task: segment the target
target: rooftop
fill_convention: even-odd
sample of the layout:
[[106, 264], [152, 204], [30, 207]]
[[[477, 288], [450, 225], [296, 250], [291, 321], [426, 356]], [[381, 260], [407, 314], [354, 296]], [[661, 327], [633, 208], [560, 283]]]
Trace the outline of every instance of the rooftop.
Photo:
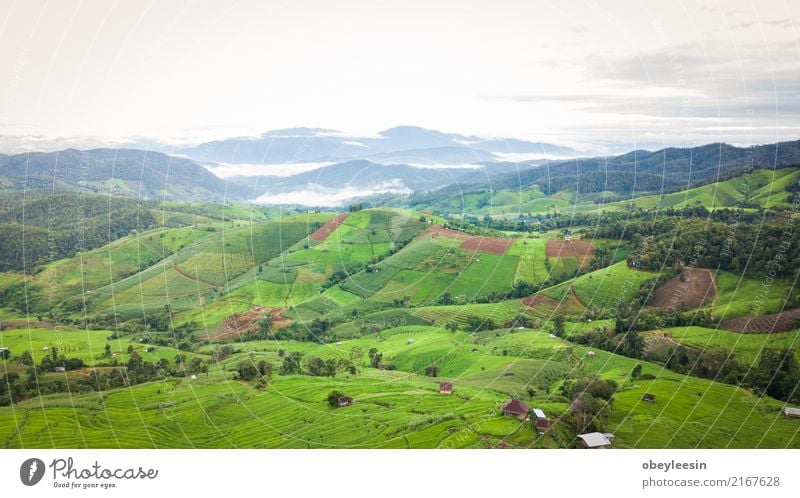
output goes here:
[[578, 437], [582, 439], [586, 445], [591, 448], [594, 447], [608, 446], [612, 444], [611, 443], [604, 433], [595, 432], [579, 435]]
[[502, 406], [503, 411], [515, 414], [527, 414], [529, 410], [529, 406], [519, 400], [513, 399], [505, 402]]

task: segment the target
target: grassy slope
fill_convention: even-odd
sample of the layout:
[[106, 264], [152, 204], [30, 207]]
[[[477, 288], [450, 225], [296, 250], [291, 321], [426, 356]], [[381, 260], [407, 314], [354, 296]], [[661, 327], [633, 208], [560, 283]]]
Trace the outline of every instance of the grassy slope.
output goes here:
[[[0, 407], [0, 438], [6, 447], [379, 447], [481, 447], [502, 441], [520, 447], [571, 445], [576, 431], [557, 418], [568, 410], [568, 404], [558, 394], [559, 379], [566, 375], [599, 375], [621, 382], [606, 429], [618, 435], [618, 447], [800, 447], [796, 422], [780, 416], [781, 403], [728, 386], [665, 371], [656, 365], [644, 363], [644, 373], [656, 376], [655, 380], [628, 381], [628, 374], [637, 361], [601, 351], [590, 361], [585, 348], [548, 337], [545, 332], [521, 331], [478, 340], [428, 327], [403, 327], [355, 340], [323, 346], [263, 341], [241, 344], [243, 351], [196, 380], [174, 379], [113, 391], [103, 395], [53, 395], [20, 403], [15, 410]], [[363, 351], [376, 346], [399, 371], [365, 370], [356, 377], [319, 378], [297, 376], [277, 377], [263, 392], [232, 379], [229, 371], [243, 358], [278, 360], [277, 349], [298, 350], [325, 358], [345, 357], [355, 345]], [[499, 415], [499, 404], [514, 392], [524, 392], [529, 386], [536, 390], [531, 405], [544, 408], [555, 421], [554, 431], [546, 438], [534, 433], [529, 425]], [[443, 379], [455, 380], [456, 395], [442, 396], [436, 393], [437, 380], [415, 374], [431, 363], [440, 365]], [[343, 390], [355, 398], [354, 406], [336, 410], [327, 407], [324, 398], [331, 389]], [[657, 395], [657, 404], [643, 403], [640, 397], [646, 392]], [[506, 349], [506, 356], [491, 353]]]

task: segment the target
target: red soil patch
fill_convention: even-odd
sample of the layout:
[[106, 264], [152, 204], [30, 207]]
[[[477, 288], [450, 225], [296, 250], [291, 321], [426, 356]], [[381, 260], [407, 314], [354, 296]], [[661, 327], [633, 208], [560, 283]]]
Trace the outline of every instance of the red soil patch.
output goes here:
[[732, 331], [744, 333], [758, 333], [785, 332], [797, 328], [797, 324], [800, 319], [800, 308], [796, 308], [779, 313], [748, 317], [742, 317], [726, 320], [721, 323], [722, 328]]
[[501, 238], [479, 237], [462, 232], [445, 228], [439, 224], [434, 224], [418, 234], [419, 238], [430, 236], [433, 238], [440, 237], [463, 241], [459, 248], [470, 250], [480, 250], [500, 254], [504, 254], [513, 241], [510, 239]]
[[478, 250], [500, 254], [504, 254], [513, 242], [511, 239], [501, 238], [477, 237], [470, 237], [461, 244], [459, 248], [470, 250]]
[[572, 284], [568, 287], [570, 288], [570, 294], [567, 298], [564, 303], [571, 306], [576, 306], [582, 308], [587, 308], [577, 295]]
[[326, 223], [320, 228], [308, 237], [312, 240], [319, 241], [323, 241], [341, 225], [347, 217], [349, 213], [345, 213], [338, 215], [331, 220]]
[[434, 238], [441, 236], [457, 240], [466, 240], [472, 237], [471, 235], [461, 232], [445, 228], [439, 224], [434, 224], [429, 227], [418, 234], [418, 239], [429, 235]]
[[289, 326], [290, 320], [282, 316], [286, 308], [279, 308], [255, 306], [247, 311], [233, 314], [224, 319], [219, 334], [204, 337], [201, 339], [216, 340], [236, 339], [248, 335], [257, 333], [259, 329], [258, 321], [265, 316], [269, 314], [272, 318], [272, 329], [283, 328]]
[[547, 241], [546, 252], [546, 257], [573, 257], [577, 259], [579, 265], [583, 268], [588, 268], [595, 249], [591, 243], [580, 239], [572, 240], [560, 240], [552, 239]]
[[693, 309], [699, 309], [707, 300], [713, 300], [716, 295], [716, 290], [712, 274], [709, 270], [697, 268], [686, 268], [681, 275], [669, 279], [656, 289], [651, 300], [651, 306], [672, 309], [680, 308]]

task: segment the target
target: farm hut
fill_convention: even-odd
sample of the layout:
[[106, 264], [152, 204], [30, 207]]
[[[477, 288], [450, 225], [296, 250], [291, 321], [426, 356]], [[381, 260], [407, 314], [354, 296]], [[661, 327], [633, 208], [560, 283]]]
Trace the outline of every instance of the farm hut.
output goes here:
[[543, 410], [534, 407], [533, 412], [536, 418], [534, 424], [534, 426], [538, 432], [543, 433], [547, 431], [550, 427], [550, 423]]
[[353, 398], [349, 396], [343, 396], [338, 399], [338, 407], [343, 407], [351, 405], [353, 402]]
[[649, 403], [655, 403], [656, 401], [656, 397], [654, 394], [646, 393], [642, 396], [642, 400]]
[[453, 383], [449, 382], [440, 382], [439, 385], [439, 393], [442, 394], [452, 394], [452, 393], [454, 389]]
[[501, 407], [502, 412], [506, 416], [514, 417], [520, 420], [525, 420], [530, 409], [528, 405], [516, 399], [512, 399], [505, 402]]
[[594, 359], [596, 355], [595, 352], [591, 351], [589, 351], [588, 350], [587, 355], [588, 358], [593, 360]]
[[47, 351], [50, 349], [46, 346], [42, 348], [42, 351]]
[[197, 375], [196, 374], [192, 374], [191, 377], [192, 380], [196, 380], [197, 379]]
[[788, 418], [800, 418], [800, 409], [798, 408], [786, 407], [784, 409], [784, 415]]
[[56, 366], [54, 369], [55, 372], [65, 372], [66, 370], [64, 366]]
[[608, 434], [612, 437], [610, 441], [606, 434], [597, 432], [582, 434], [578, 436], [584, 448], [593, 449], [612, 448], [613, 436], [613, 434]]
[[1, 348], [0, 349], [0, 358], [4, 359], [8, 359], [10, 356], [10, 351], [8, 348], [4, 347], [3, 347]]
[[414, 343], [414, 342], [413, 338], [409, 338], [408, 340], [407, 338], [406, 344], [410, 344], [409, 345]]

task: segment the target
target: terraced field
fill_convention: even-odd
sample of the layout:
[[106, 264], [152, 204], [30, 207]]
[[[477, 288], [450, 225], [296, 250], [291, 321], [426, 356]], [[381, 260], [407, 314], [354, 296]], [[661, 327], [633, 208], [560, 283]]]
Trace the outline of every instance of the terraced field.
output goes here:
[[[467, 227], [468, 233], [444, 228], [438, 216], [400, 209], [369, 209], [347, 213], [295, 213], [278, 221], [263, 221], [281, 213], [255, 212], [233, 205], [228, 213], [195, 225], [131, 234], [107, 246], [50, 264], [34, 275], [0, 274], [0, 347], [10, 348], [10, 359], [0, 361], [0, 375], [19, 374], [19, 385], [34, 385], [33, 374], [49, 388], [0, 408], [1, 447], [484, 448], [560, 448], [577, 446], [578, 428], [570, 391], [574, 382], [597, 377], [617, 383], [613, 399], [592, 423], [617, 435], [617, 448], [800, 447], [800, 425], [779, 413], [787, 403], [733, 385], [676, 373], [690, 371], [645, 361], [647, 351], [618, 355], [629, 336], [618, 334], [617, 311], [642, 299], [642, 289], [660, 275], [630, 267], [626, 259], [637, 240], [583, 240], [577, 227], [571, 243], [560, 228], [536, 234]], [[793, 279], [704, 270], [705, 291], [713, 282], [715, 291], [690, 306], [705, 324], [740, 325], [748, 332], [778, 324], [779, 334], [745, 334], [705, 327], [638, 328], [645, 346], [658, 341], [695, 350], [718, 350], [746, 365], [757, 365], [765, 350], [792, 349], [799, 362], [796, 296]], [[703, 186], [678, 198], [636, 199], [659, 207], [721, 202], [770, 202], [769, 191], [778, 180], [788, 185], [800, 171], [784, 171], [772, 179], [757, 171], [740, 198], [728, 186]], [[493, 198], [503, 206], [523, 205], [548, 212], [583, 209], [574, 194], [500, 191]], [[93, 372], [116, 372], [138, 357], [158, 368], [151, 381], [93, 392]], [[527, 422], [501, 416], [500, 405], [513, 396], [547, 412], [553, 427], [542, 436]], [[55, 350], [88, 366], [58, 373], [40, 362]], [[641, 315], [663, 311], [680, 278], [663, 285]], [[335, 389], [355, 399], [351, 406], [331, 409], [326, 397]], [[43, 298], [53, 299], [53, 312], [25, 313], [26, 307]], [[584, 198], [586, 209], [599, 209], [604, 193]], [[438, 384], [443, 381], [455, 383], [454, 395], [439, 395]], [[40, 368], [32, 373], [20, 356], [25, 350]], [[178, 357], [203, 366], [188, 373]], [[58, 386], [80, 386], [72, 392], [56, 392]], [[641, 401], [645, 393], [656, 396], [655, 404]], [[11, 397], [0, 382], [0, 400]], [[479, 197], [465, 196], [464, 203], [478, 203]], [[768, 315], [788, 309], [777, 321]], [[192, 215], [175, 211], [176, 221]], [[246, 377], [250, 365], [258, 374]]]
[[653, 272], [638, 270], [628, 267], [627, 262], [623, 261], [606, 268], [588, 274], [582, 275], [571, 282], [567, 282], [543, 291], [543, 295], [559, 301], [569, 294], [571, 288], [579, 301], [585, 306], [598, 309], [602, 312], [609, 312], [617, 308], [618, 304], [629, 302], [639, 290], [643, 284], [655, 278], [657, 274]]
[[[570, 407], [557, 392], [564, 375], [595, 374], [618, 381], [623, 388], [618, 393], [606, 429], [615, 433], [620, 447], [800, 447], [796, 423], [780, 416], [781, 403], [756, 397], [736, 388], [663, 371], [660, 366], [643, 363], [643, 372], [657, 377], [652, 380], [630, 381], [628, 374], [637, 361], [600, 351], [590, 360], [586, 349], [536, 331], [516, 331], [471, 342], [468, 336], [424, 327], [402, 327], [359, 339], [325, 346], [296, 343], [252, 342], [239, 355], [277, 360], [276, 349], [299, 350], [325, 358], [347, 356], [353, 347], [381, 349], [397, 370], [389, 372], [366, 368], [353, 377], [276, 376], [263, 391], [233, 379], [229, 370], [242, 356], [234, 356], [198, 379], [172, 379], [99, 394], [52, 395], [20, 403], [12, 414], [9, 408], [0, 408], [0, 437], [4, 447], [123, 448], [215, 447], [324, 448], [379, 447], [383, 448], [484, 447], [501, 445], [513, 447], [543, 447], [573, 445], [576, 432], [563, 419]], [[498, 406], [512, 394], [531, 388], [535, 394], [526, 401], [547, 411], [555, 426], [544, 437], [533, 431], [531, 425], [500, 415]], [[439, 379], [422, 376], [420, 372], [433, 362], [441, 367], [440, 378], [455, 382], [456, 395], [442, 396], [437, 391]], [[352, 406], [333, 410], [324, 399], [335, 388], [355, 398]], [[641, 396], [645, 392], [657, 395], [656, 404], [642, 403]]]

